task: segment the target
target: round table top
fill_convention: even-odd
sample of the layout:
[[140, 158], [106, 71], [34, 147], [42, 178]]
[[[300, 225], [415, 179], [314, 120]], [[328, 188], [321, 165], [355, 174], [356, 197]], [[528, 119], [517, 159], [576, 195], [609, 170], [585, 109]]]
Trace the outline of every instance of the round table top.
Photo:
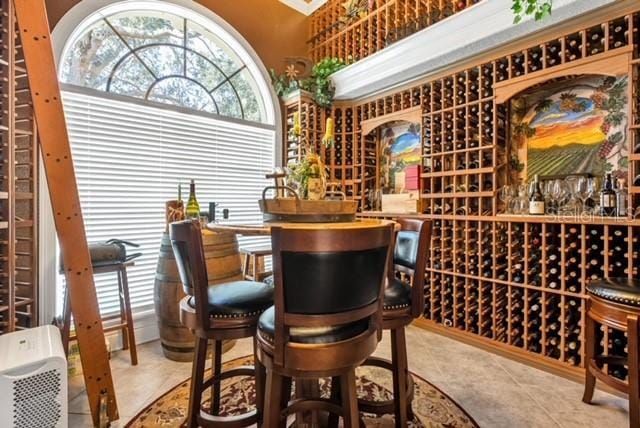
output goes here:
[[396, 224], [395, 222], [389, 220], [367, 219], [359, 219], [353, 222], [323, 223], [303, 223], [281, 222], [269, 222], [250, 224], [241, 224], [230, 222], [211, 222], [206, 225], [206, 229], [218, 232], [230, 232], [245, 236], [262, 236], [271, 235], [271, 227], [280, 227], [290, 229], [341, 229], [345, 230], [376, 227], [381, 225]]

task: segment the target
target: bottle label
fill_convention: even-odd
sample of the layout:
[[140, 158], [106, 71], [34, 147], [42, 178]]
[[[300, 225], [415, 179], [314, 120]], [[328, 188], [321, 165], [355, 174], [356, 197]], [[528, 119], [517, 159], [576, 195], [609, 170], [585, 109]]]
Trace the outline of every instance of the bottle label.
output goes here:
[[530, 201], [529, 206], [529, 213], [532, 214], [537, 215], [541, 215], [545, 213], [545, 205], [544, 201]]
[[614, 208], [616, 204], [615, 195], [607, 194], [603, 194], [601, 197], [601, 207], [606, 208]]

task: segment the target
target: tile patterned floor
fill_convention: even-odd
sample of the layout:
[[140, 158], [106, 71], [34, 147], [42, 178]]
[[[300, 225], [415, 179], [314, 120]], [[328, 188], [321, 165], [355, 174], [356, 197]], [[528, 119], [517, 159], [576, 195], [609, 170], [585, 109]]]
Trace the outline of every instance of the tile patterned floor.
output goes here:
[[[602, 428], [628, 428], [628, 401], [597, 390], [594, 399], [595, 405], [586, 405], [581, 402], [583, 389], [582, 385], [512, 361], [444, 337], [411, 326], [407, 332], [409, 363], [410, 369], [433, 383], [459, 403], [483, 428]], [[162, 357], [159, 341], [139, 346], [139, 367], [130, 367], [128, 352], [118, 352], [111, 361], [121, 419], [112, 425], [116, 428], [123, 427], [129, 419], [157, 397], [190, 375], [190, 364], [173, 362]], [[91, 427], [91, 422], [82, 377], [71, 378], [69, 390], [70, 427]], [[243, 340], [224, 356], [225, 361], [251, 353], [251, 341]], [[386, 335], [376, 354], [385, 357], [390, 355], [388, 339]]]

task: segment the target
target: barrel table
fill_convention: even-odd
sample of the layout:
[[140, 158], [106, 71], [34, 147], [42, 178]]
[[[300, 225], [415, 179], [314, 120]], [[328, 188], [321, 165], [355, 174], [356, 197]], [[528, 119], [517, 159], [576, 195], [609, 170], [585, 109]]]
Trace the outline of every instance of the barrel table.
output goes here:
[[[168, 233], [165, 231], [162, 238], [155, 279], [154, 296], [155, 309], [163, 353], [169, 359], [182, 362], [191, 362], [193, 358], [194, 345], [195, 341], [193, 334], [181, 324], [179, 303], [185, 296], [175, 260]], [[235, 233], [220, 231], [203, 230], [203, 244], [208, 274], [209, 284], [216, 284], [242, 279], [241, 261], [238, 244]], [[223, 346], [223, 353], [232, 348], [236, 341], [226, 341]]]

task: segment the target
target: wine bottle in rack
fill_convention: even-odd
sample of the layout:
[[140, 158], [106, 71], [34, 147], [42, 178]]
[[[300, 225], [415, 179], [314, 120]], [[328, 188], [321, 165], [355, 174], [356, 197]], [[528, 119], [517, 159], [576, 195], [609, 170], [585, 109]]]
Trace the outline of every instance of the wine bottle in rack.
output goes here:
[[520, 54], [512, 56], [512, 76], [517, 77], [518, 77], [524, 74], [525, 70], [524, 57], [524, 55]]
[[604, 37], [604, 32], [603, 25], [590, 30], [588, 37], [588, 51], [590, 55], [595, 55], [603, 51], [604, 51], [604, 45], [606, 41]]
[[622, 19], [612, 22], [610, 27], [609, 34], [609, 48], [612, 49], [620, 48], [620, 47], [628, 45], [628, 35], [629, 37], [628, 25], [625, 19], [623, 17]]
[[565, 57], [568, 61], [573, 61], [582, 57], [582, 38], [581, 34], [575, 34], [577, 35], [570, 36], [567, 40], [565, 44], [566, 48]]
[[547, 54], [546, 62], [547, 66], [551, 67], [557, 65], [561, 63], [561, 46], [560, 42], [555, 42], [547, 44], [546, 52]]
[[541, 49], [534, 49], [529, 51], [528, 58], [528, 64], [529, 72], [535, 72], [542, 69], [542, 53]]

